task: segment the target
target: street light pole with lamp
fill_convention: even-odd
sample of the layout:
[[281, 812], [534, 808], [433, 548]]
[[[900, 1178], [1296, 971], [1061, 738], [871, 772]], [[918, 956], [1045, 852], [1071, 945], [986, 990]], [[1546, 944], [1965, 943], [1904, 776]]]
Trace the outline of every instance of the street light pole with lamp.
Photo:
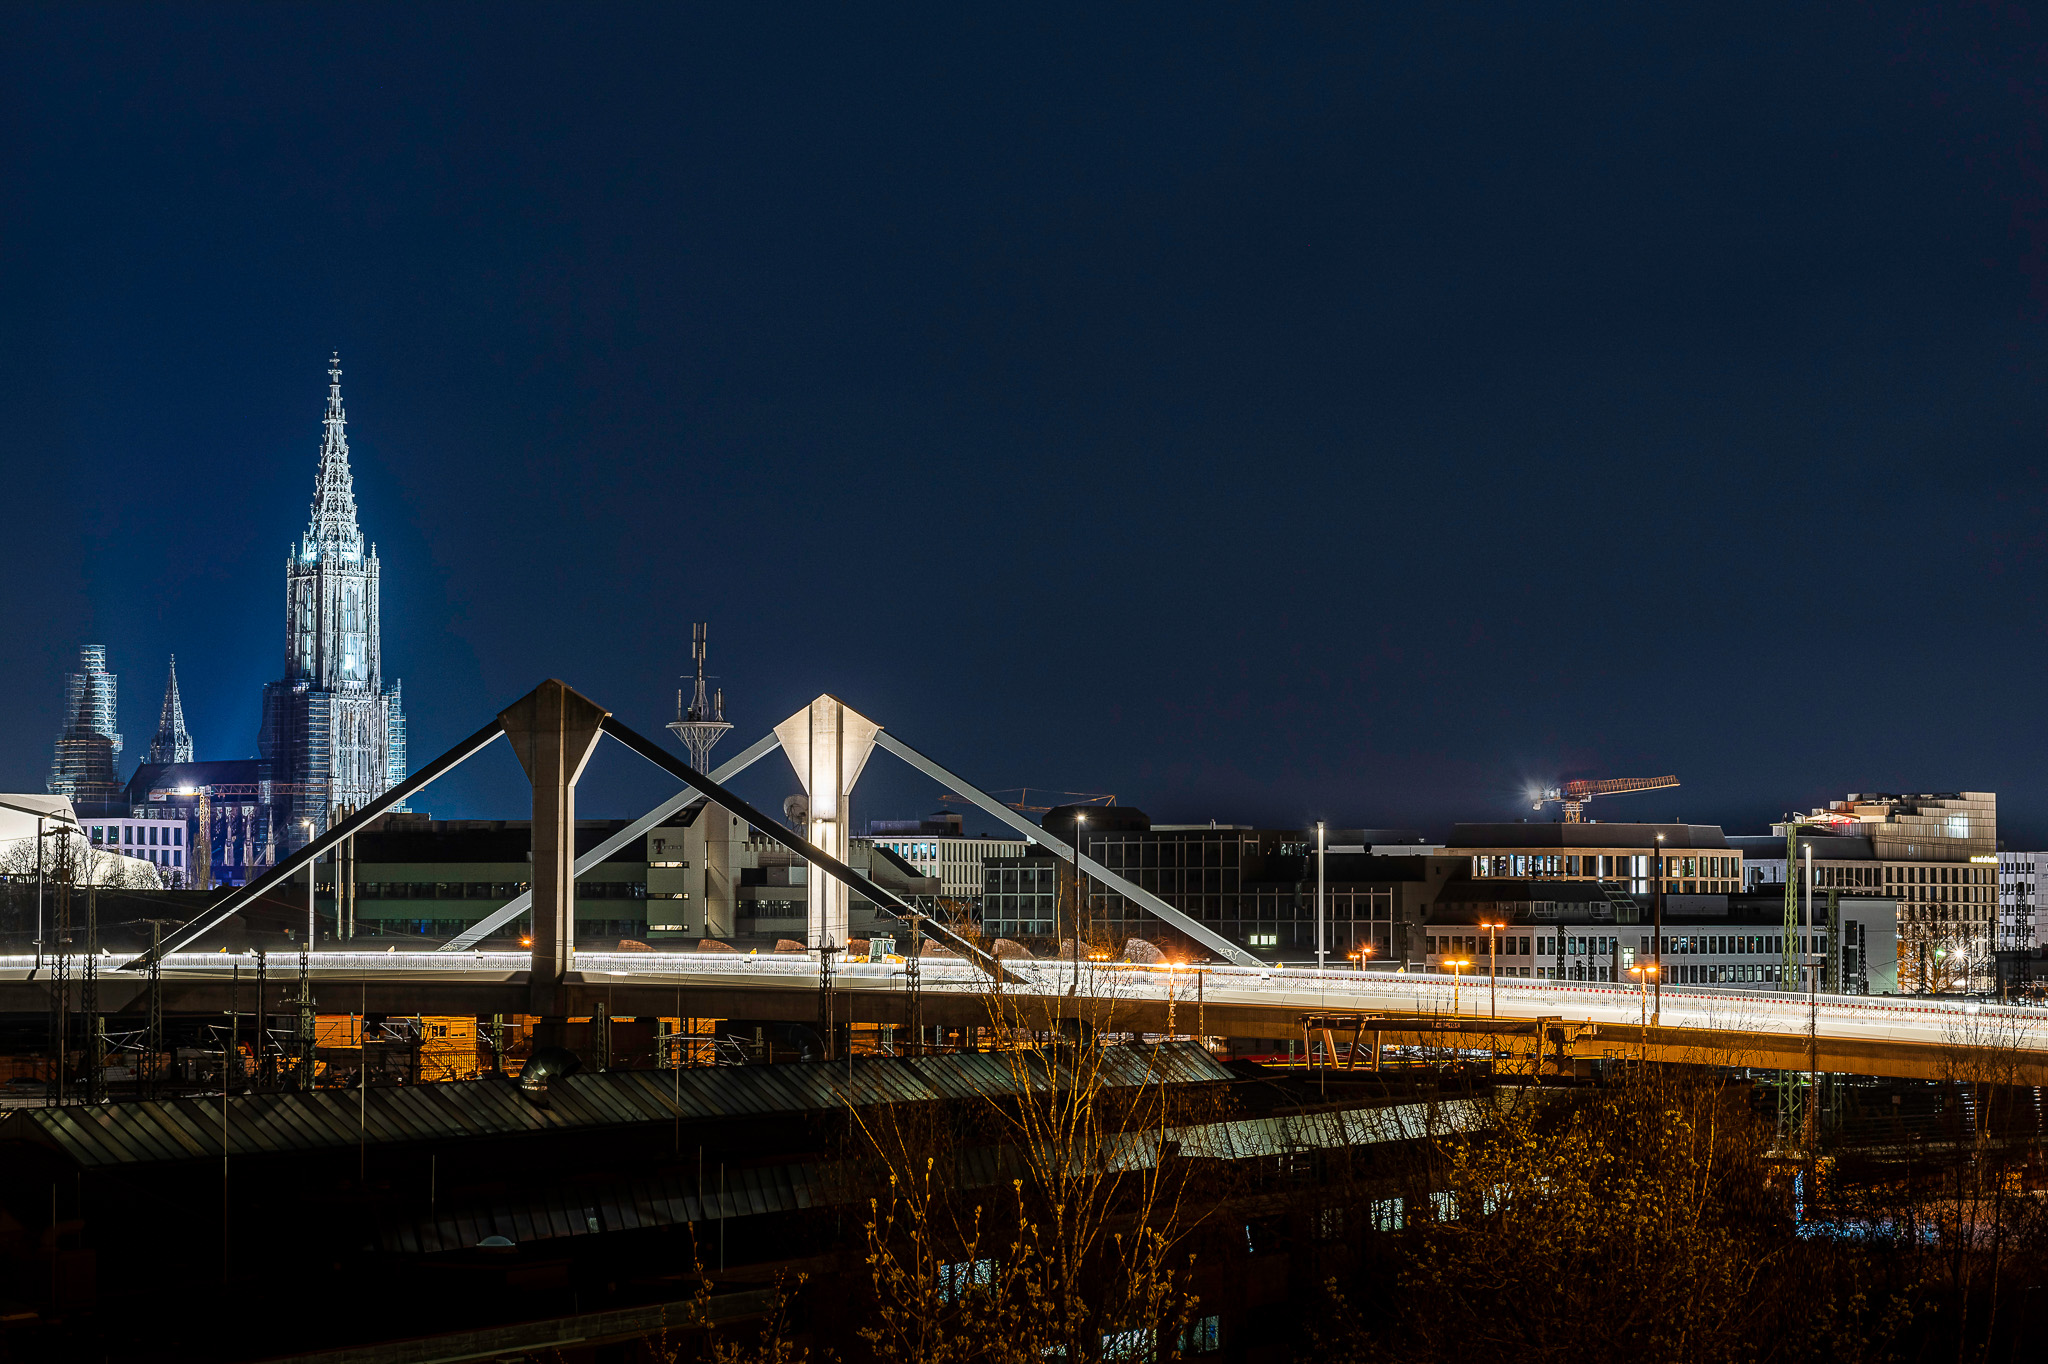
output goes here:
[[1468, 968], [1472, 963], [1467, 959], [1456, 959], [1443, 962], [1439, 964], [1452, 968], [1454, 978], [1453, 1015], [1460, 1014], [1459, 987], [1461, 978], [1458, 973], [1463, 968]]
[[1319, 975], [1324, 971], [1326, 962], [1325, 867], [1325, 826], [1323, 820], [1316, 823], [1317, 843], [1316, 937], [1317, 967]]
[[1652, 870], [1654, 880], [1653, 941], [1652, 964], [1652, 988], [1655, 998], [1655, 1008], [1652, 1014], [1652, 1021], [1661, 1021], [1661, 958], [1665, 946], [1664, 927], [1664, 863], [1663, 846], [1665, 835], [1658, 832], [1655, 841]]
[[1078, 997], [1079, 964], [1081, 955], [1080, 935], [1083, 917], [1081, 906], [1082, 887], [1080, 862], [1085, 812], [1076, 809], [1073, 836], [1073, 868], [1074, 882], [1071, 906], [1072, 918], [1072, 962], [1069, 997]]
[[1640, 1026], [1646, 1031], [1649, 1021], [1647, 997], [1648, 984], [1659, 975], [1658, 967], [1653, 963], [1633, 965], [1629, 968], [1630, 974], [1636, 977], [1639, 987], [1639, 1002]]
[[1481, 921], [1480, 926], [1488, 930], [1489, 934], [1489, 1007], [1490, 1017], [1497, 1018], [1497, 981], [1498, 977], [1497, 958], [1497, 934], [1499, 929], [1506, 926], [1502, 921]]

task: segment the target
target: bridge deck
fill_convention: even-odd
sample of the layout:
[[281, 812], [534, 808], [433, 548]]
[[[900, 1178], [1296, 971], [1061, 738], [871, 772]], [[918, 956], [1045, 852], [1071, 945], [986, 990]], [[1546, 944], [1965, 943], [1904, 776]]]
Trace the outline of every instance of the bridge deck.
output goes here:
[[[1385, 1045], [1447, 1044], [1447, 1035], [1469, 1039], [1459, 1045], [1524, 1053], [1535, 1043], [1528, 1022], [1547, 1017], [1577, 1026], [1576, 1055], [1640, 1055], [1648, 1060], [1805, 1070], [1812, 1016], [1821, 1070], [1909, 1078], [1969, 1078], [2028, 1084], [2048, 1083], [2048, 1010], [1913, 998], [1822, 996], [1811, 1008], [1803, 995], [1666, 987], [1657, 1026], [1643, 1026], [1643, 1002], [1634, 987], [1502, 980], [1497, 987], [1419, 975], [1214, 967], [1173, 969], [1108, 963], [1009, 962], [1023, 982], [992, 995], [988, 978], [965, 961], [929, 959], [922, 963], [921, 1017], [932, 1025], [986, 1025], [993, 999], [1022, 1025], [1048, 1024], [1058, 1017], [1082, 1017], [1107, 1030], [1272, 1038], [1296, 1036], [1308, 1016], [1363, 1012], [1385, 1021], [1379, 1030]], [[569, 980], [570, 1012], [798, 1020], [817, 1017], [817, 965], [799, 956], [584, 952]], [[530, 1012], [525, 953], [329, 952], [311, 958], [315, 998], [322, 1013], [518, 1014]], [[196, 953], [172, 956], [163, 970], [163, 1008], [174, 1014], [218, 1013], [236, 996], [243, 1010], [254, 1009], [254, 957]], [[908, 1007], [903, 965], [859, 963], [834, 969], [835, 1014], [845, 1021], [902, 1024]], [[49, 1008], [49, 969], [31, 977], [31, 958], [0, 958], [0, 1012], [29, 1013]], [[109, 1015], [135, 1017], [147, 1009], [145, 976], [110, 969], [100, 976], [101, 1009]], [[269, 1011], [296, 989], [297, 957], [271, 957]]]

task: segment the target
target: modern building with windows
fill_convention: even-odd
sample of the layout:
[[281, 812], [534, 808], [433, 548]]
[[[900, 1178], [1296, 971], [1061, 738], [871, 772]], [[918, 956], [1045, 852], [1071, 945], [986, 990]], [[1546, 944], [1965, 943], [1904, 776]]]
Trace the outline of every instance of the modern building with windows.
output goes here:
[[[1485, 981], [1490, 967], [1505, 979], [1561, 980], [1628, 985], [1640, 982], [1630, 969], [1655, 958], [1655, 927], [1651, 908], [1629, 922], [1614, 901], [1584, 885], [1548, 886], [1556, 898], [1548, 901], [1474, 900], [1485, 889], [1469, 882], [1450, 887], [1434, 909], [1427, 931], [1427, 970]], [[1764, 894], [1667, 897], [1664, 909], [1664, 986], [1783, 991], [1784, 927], [1782, 895]], [[1889, 994], [1899, 991], [1895, 902], [1883, 896], [1839, 896], [1814, 905], [1814, 924], [1799, 926], [1797, 950], [1827, 957], [1818, 986], [1830, 993]]]
[[1995, 794], [1983, 792], [1913, 795], [1862, 793], [1773, 826], [1771, 836], [1738, 836], [1731, 840], [1745, 849], [1749, 890], [1783, 885], [1786, 878], [1787, 827], [1795, 823], [1800, 876], [1810, 847], [1816, 897], [1829, 892], [1888, 897], [1898, 905], [1899, 979], [1904, 991], [1986, 988], [1992, 978], [1999, 889]]
[[93, 847], [149, 862], [157, 868], [161, 882], [169, 888], [186, 888], [196, 885], [191, 862], [193, 851], [187, 844], [188, 822], [181, 817], [145, 810], [131, 817], [81, 817], [81, 825]]
[[1741, 889], [1744, 877], [1742, 852], [1730, 844], [1719, 826], [1682, 824], [1580, 823], [1477, 823], [1456, 825], [1444, 853], [1469, 858], [1471, 879], [1478, 881], [1523, 881], [1608, 887], [1619, 893], [1639, 898], [1650, 895], [1660, 868], [1665, 895], [1728, 895]]
[[[344, 930], [337, 916], [338, 902], [351, 901], [357, 938], [409, 938], [442, 941], [456, 936], [532, 886], [530, 821], [435, 821], [419, 815], [386, 815], [355, 837], [353, 879], [345, 897], [336, 897], [336, 864], [329, 859], [316, 866], [316, 912], [323, 941]], [[652, 831], [578, 876], [574, 911], [576, 940], [587, 947], [613, 949], [622, 939], [643, 940], [648, 932], [649, 851], [659, 831]], [[625, 826], [626, 821], [580, 820], [576, 824], [576, 851], [583, 854]], [[521, 916], [496, 935], [500, 942], [513, 941], [530, 931], [530, 917]]]
[[979, 921], [985, 937], [1017, 940], [1052, 939], [1059, 928], [1057, 916], [1062, 878], [1069, 875], [1064, 865], [1057, 863], [1050, 851], [1034, 843], [1014, 855], [984, 857], [983, 862], [984, 885], [979, 907]]
[[[1275, 961], [1314, 961], [1318, 938], [1316, 838], [1314, 830], [1263, 830], [1238, 824], [1156, 825], [1139, 809], [1120, 807], [1063, 807], [1047, 814], [1047, 832], [1070, 844], [1078, 836], [1083, 851], [1102, 865], [1259, 955]], [[1404, 961], [1421, 943], [1410, 931], [1448, 870], [1432, 862], [1433, 847], [1411, 830], [1326, 830], [1321, 918], [1327, 959], [1340, 964], [1355, 954], [1376, 961]], [[1072, 864], [1035, 845], [1012, 857], [986, 859], [981, 914], [984, 934], [1027, 941], [1066, 937], [1073, 925], [1060, 922], [1062, 904], [1075, 905]], [[1174, 930], [1097, 878], [1083, 874], [1078, 899], [1084, 937], [1114, 943], [1134, 937], [1157, 941], [1178, 938]]]
[[[785, 846], [749, 829], [747, 839], [734, 856], [744, 864], [736, 894], [735, 937], [803, 941], [808, 930], [808, 891], [811, 866]], [[846, 862], [851, 869], [927, 913], [940, 914], [940, 881], [871, 839], [851, 839]], [[859, 939], [878, 934], [900, 938], [903, 931], [893, 916], [885, 916], [870, 899], [851, 891], [848, 901], [848, 938]]]
[[2038, 907], [2041, 902], [2042, 876], [2048, 869], [2048, 852], [1999, 852], [1998, 857], [1998, 918], [1996, 928], [1996, 950], [2003, 952], [2026, 952], [2041, 946], [2037, 922]]
[[1015, 858], [1023, 856], [1029, 844], [1025, 838], [967, 837], [960, 814], [944, 810], [919, 821], [870, 821], [869, 841], [902, 859], [922, 876], [937, 878], [940, 885], [938, 894], [948, 899], [979, 902], [986, 889], [985, 867], [990, 858]]

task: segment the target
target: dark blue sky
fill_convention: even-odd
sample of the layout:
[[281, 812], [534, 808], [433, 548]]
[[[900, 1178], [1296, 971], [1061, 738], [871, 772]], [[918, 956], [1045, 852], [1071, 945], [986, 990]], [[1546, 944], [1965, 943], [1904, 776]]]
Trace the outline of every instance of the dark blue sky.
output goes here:
[[[75, 646], [111, 649], [132, 760], [145, 748], [173, 650], [201, 757], [252, 754], [262, 684], [282, 670], [282, 558], [307, 518], [328, 351], [342, 351], [361, 517], [382, 555], [385, 674], [404, 677], [417, 761], [547, 676], [558, 675], [647, 730], [671, 718], [692, 619], [708, 619], [737, 744], [827, 689], [984, 783], [1110, 791], [1164, 819], [1421, 825], [1517, 816], [1516, 791], [1538, 778], [1679, 773], [1685, 787], [1595, 812], [1756, 826], [1776, 813], [1858, 789], [1995, 789], [2013, 843], [2044, 838], [2044, 304], [2048, 304], [2048, 25], [2015, 5], [1566, 7], [1546, 3], [1400, 15], [1380, 6], [801, 10], [488, 6], [11, 7], [0, 13], [0, 567], [0, 788], [40, 789]], [[424, 802], [447, 815], [524, 814], [509, 756]], [[629, 815], [663, 789], [622, 750], [593, 765], [582, 810]], [[938, 793], [875, 762], [861, 816], [917, 814]], [[793, 789], [781, 760], [745, 785], [764, 800]]]

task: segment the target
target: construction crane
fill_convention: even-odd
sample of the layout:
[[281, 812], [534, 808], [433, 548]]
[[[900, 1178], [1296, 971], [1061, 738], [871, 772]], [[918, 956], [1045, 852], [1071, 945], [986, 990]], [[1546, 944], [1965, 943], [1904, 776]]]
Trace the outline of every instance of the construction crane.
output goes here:
[[1675, 776], [1667, 775], [1653, 778], [1629, 778], [1568, 781], [1557, 787], [1547, 788], [1538, 793], [1532, 808], [1541, 812], [1547, 804], [1555, 803], [1561, 805], [1565, 823], [1583, 822], [1583, 806], [1594, 797], [1672, 788], [1681, 784]]
[[[1020, 797], [1017, 801], [1001, 801], [1006, 807], [1021, 813], [1044, 814], [1057, 807], [1030, 803], [1030, 791], [1038, 789], [1042, 796], [1064, 796], [1073, 798], [1061, 804], [1107, 807], [1116, 806], [1115, 794], [1068, 792], [1053, 792], [1043, 788], [1019, 788], [1001, 789], [990, 793], [1000, 798], [1013, 793]], [[958, 793], [948, 792], [940, 797], [942, 803], [967, 805], [975, 803]]]

